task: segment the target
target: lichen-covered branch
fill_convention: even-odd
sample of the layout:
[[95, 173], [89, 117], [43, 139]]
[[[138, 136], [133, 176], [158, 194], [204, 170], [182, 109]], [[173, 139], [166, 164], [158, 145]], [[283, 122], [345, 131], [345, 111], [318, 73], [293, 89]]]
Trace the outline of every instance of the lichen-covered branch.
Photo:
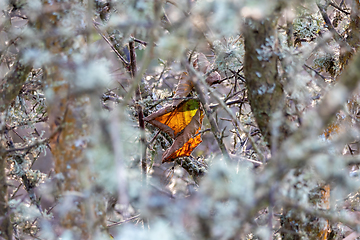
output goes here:
[[[251, 108], [261, 132], [270, 147], [271, 145], [271, 139], [270, 122], [272, 114], [280, 110], [283, 103], [284, 97], [283, 87], [280, 82], [277, 66], [278, 62], [278, 58], [274, 51], [276, 51], [277, 40], [275, 31], [277, 22], [277, 18], [265, 19], [261, 21], [254, 20], [252, 19], [247, 22], [244, 35], [245, 39], [245, 57], [244, 68], [248, 99], [249, 99]], [[270, 49], [264, 48], [269, 47]]]
[[[7, 74], [4, 79], [1, 85], [0, 96], [0, 112], [6, 111], [9, 106], [14, 100], [19, 93], [30, 72], [32, 68], [30, 65], [25, 65], [17, 61], [12, 68]], [[1, 146], [0, 155], [0, 237], [3, 237], [5, 239], [12, 239], [12, 225], [10, 219], [10, 214], [7, 199], [7, 189], [8, 184], [5, 172], [6, 160], [6, 152]]]
[[8, 205], [7, 199], [8, 191], [8, 185], [6, 176], [5, 172], [6, 160], [6, 155], [4, 150], [1, 146], [0, 153], [0, 205], [0, 237], [6, 239], [12, 239], [13, 230], [12, 224], [10, 220], [10, 211]]
[[227, 149], [223, 141], [223, 137], [220, 131], [215, 119], [213, 115], [213, 111], [210, 109], [209, 104], [208, 104], [202, 89], [201, 88], [200, 82], [194, 79], [193, 84], [194, 82], [194, 87], [197, 93], [199, 94], [199, 98], [204, 108], [205, 112], [206, 115], [209, 121], [211, 127], [211, 131], [212, 131], [220, 149], [224, 157], [225, 158], [230, 159], [230, 157]]
[[1, 85], [0, 92], [0, 111], [2, 112], [6, 110], [11, 103], [19, 93], [30, 72], [32, 68], [30, 65], [22, 63], [18, 60], [7, 74], [4, 79]]

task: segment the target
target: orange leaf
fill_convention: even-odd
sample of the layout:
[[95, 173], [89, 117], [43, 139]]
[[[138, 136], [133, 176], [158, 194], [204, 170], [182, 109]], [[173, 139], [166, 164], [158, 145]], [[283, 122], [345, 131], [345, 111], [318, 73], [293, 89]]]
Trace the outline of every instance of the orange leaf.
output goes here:
[[174, 144], [169, 148], [165, 151], [162, 157], [163, 160], [162, 161], [163, 163], [172, 161], [177, 158], [186, 156], [190, 156], [191, 152], [202, 142], [201, 135], [202, 134], [198, 134], [201, 128], [199, 128], [195, 135], [197, 135], [194, 137], [189, 139], [181, 148], [174, 151], [175, 145]]
[[180, 103], [178, 107], [171, 105], [163, 108], [143, 119], [161, 130], [166, 133], [170, 136], [175, 139], [180, 132], [189, 124], [197, 112], [200, 106], [199, 101], [192, 99]]
[[201, 134], [197, 135], [201, 128], [203, 117], [203, 111], [198, 100], [191, 99], [181, 103], [176, 108], [172, 105], [165, 107], [145, 118], [144, 120], [159, 128], [162, 131], [168, 133], [171, 137], [175, 139], [171, 147], [164, 152], [163, 157], [163, 162], [171, 161], [178, 157], [189, 156], [193, 150], [201, 141]]
[[200, 107], [194, 116], [191, 121], [176, 138], [171, 147], [167, 149], [164, 153], [162, 157], [162, 162], [169, 162], [179, 157], [190, 156], [191, 152], [202, 142], [201, 138], [201, 134], [199, 134], [200, 129], [201, 131], [202, 121], [204, 116], [203, 111]]
[[[172, 161], [178, 157], [189, 156], [196, 146], [202, 142], [201, 137], [199, 133], [204, 115], [201, 107], [199, 101], [192, 99], [185, 101], [182, 99], [177, 99], [172, 102], [172, 104], [166, 106], [145, 118], [144, 120], [157, 127], [162, 131], [166, 133], [174, 139], [175, 139], [171, 147], [164, 152], [162, 162], [167, 162]], [[180, 77], [178, 85], [175, 92], [174, 98], [184, 98], [188, 96], [194, 86], [191, 77], [184, 71]], [[211, 71], [211, 65], [204, 54], [199, 53], [196, 59], [193, 63], [194, 68], [204, 73]], [[206, 81], [209, 85], [220, 83], [221, 78], [218, 72], [215, 71], [207, 76]]]

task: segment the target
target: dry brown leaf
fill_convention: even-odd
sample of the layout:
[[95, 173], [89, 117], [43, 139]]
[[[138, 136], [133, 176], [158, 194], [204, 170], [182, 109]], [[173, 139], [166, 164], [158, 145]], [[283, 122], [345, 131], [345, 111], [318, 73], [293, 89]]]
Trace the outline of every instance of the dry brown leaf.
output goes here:
[[[212, 70], [211, 63], [207, 60], [206, 56], [202, 53], [198, 53], [196, 60], [193, 63], [194, 68], [205, 74], [206, 73]], [[221, 78], [220, 74], [216, 71], [214, 71], [206, 78], [206, 82], [210, 85], [217, 84], [215, 83], [220, 83], [221, 79]]]
[[[188, 95], [191, 91], [193, 87], [193, 83], [189, 75], [185, 72], [183, 72], [181, 76], [177, 87], [175, 93], [174, 98], [183, 98], [188, 96]], [[193, 63], [194, 68], [201, 72], [205, 74], [206, 73], [212, 70], [212, 68], [211, 64], [203, 53], [198, 53], [196, 58]], [[221, 79], [220, 75], [217, 71], [213, 71], [213, 72], [207, 76], [206, 81], [209, 85], [214, 85], [212, 84], [220, 83]], [[174, 100], [173, 104], [171, 105], [176, 106], [182, 102], [184, 100]]]
[[[166, 106], [145, 118], [144, 120], [157, 127], [162, 131], [166, 133], [174, 139], [175, 139], [171, 147], [164, 151], [162, 163], [172, 161], [178, 157], [189, 156], [195, 147], [202, 142], [200, 133], [198, 134], [201, 129], [202, 122], [204, 115], [199, 101], [192, 99], [188, 100], [180, 99], [188, 96], [194, 86], [191, 77], [185, 72], [183, 72], [180, 77], [178, 85], [175, 92], [174, 98], [178, 99], [173, 100], [172, 104]], [[199, 53], [196, 59], [193, 63], [194, 68], [204, 73], [206, 73], [211, 70], [211, 65], [204, 54]], [[206, 82], [210, 85], [220, 82], [221, 78], [218, 72], [214, 71], [206, 78]]]
[[[174, 98], [184, 98], [188, 96], [188, 95], [191, 91], [193, 87], [194, 86], [192, 81], [189, 76], [186, 72], [183, 72], [180, 77], [178, 85], [175, 91], [175, 92]], [[174, 100], [173, 104], [172, 105], [176, 106], [181, 102], [184, 100], [182, 99], [178, 100]]]

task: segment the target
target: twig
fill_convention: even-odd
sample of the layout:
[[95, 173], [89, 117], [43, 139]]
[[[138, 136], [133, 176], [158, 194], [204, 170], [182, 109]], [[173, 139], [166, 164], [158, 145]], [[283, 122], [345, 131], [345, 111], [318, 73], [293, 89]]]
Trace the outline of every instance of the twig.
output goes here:
[[352, 49], [350, 45], [346, 42], [344, 40], [339, 34], [333, 26], [327, 13], [325, 7], [321, 5], [317, 2], [317, 5], [324, 20], [328, 29], [333, 35], [335, 39], [338, 43], [344, 47], [349, 51]]
[[175, 199], [175, 196], [170, 192], [164, 190], [157, 186], [153, 184], [151, 184], [149, 185], [158, 191], [164, 194], [172, 199]]
[[94, 27], [97, 31], [108, 44], [115, 53], [123, 63], [126, 66], [124, 67], [128, 67], [129, 66], [129, 62], [126, 61], [122, 56], [116, 49], [112, 44], [101, 31], [97, 25], [96, 21], [95, 23], [94, 21], [93, 24]]
[[257, 164], [262, 165], [265, 164], [259, 161], [254, 160], [249, 158], [244, 158], [240, 159], [243, 160], [251, 162]]
[[[112, 110], [113, 117], [110, 118], [110, 126], [112, 130], [110, 134], [112, 146], [114, 150], [114, 155], [116, 166], [116, 172], [118, 180], [118, 186], [117, 190], [120, 197], [120, 203], [127, 207], [129, 206], [129, 199], [128, 195], [127, 182], [125, 165], [124, 154], [124, 150], [122, 146], [122, 136], [118, 134], [119, 132], [121, 119], [123, 114], [119, 108], [114, 108], [113, 112]], [[128, 216], [127, 211], [123, 215]]]
[[[247, 102], [247, 98], [243, 98], [245, 99], [238, 99], [231, 101], [225, 103], [227, 106], [239, 103], [243, 103]], [[209, 108], [215, 108], [221, 105], [219, 104], [213, 104], [209, 106], [211, 107]]]
[[133, 94], [141, 80], [142, 77], [149, 65], [152, 59], [154, 45], [153, 38], [154, 40], [154, 36], [151, 36], [152, 39], [151, 40], [148, 47], [147, 47], [143, 57], [142, 64], [139, 70], [134, 78], [129, 90], [128, 91], [124, 98], [124, 104], [126, 104], [132, 98]]
[[17, 151], [21, 151], [28, 150], [32, 148], [37, 147], [41, 145], [45, 144], [49, 142], [50, 138], [45, 138], [47, 139], [43, 139], [32, 144], [24, 147], [8, 149], [7, 148], [6, 152], [9, 153]]
[[132, 38], [133, 41], [141, 44], [145, 46], [149, 45], [148, 44], [147, 42], [137, 39], [133, 37]]
[[[199, 95], [199, 98], [203, 106], [207, 117], [211, 126], [211, 131], [212, 131], [221, 151], [224, 157], [225, 158], [230, 159], [230, 157], [227, 149], [224, 143], [223, 142], [223, 138], [216, 122], [215, 119], [212, 114], [212, 111], [208, 104], [204, 94], [199, 83], [200, 82], [193, 79], [194, 86], [196, 91]], [[190, 67], [191, 68], [187, 61], [184, 61], [185, 65], [189, 68]], [[195, 75], [195, 77], [197, 73], [196, 70], [194, 70]]]
[[333, 7], [340, 11], [341, 12], [347, 15], [351, 15], [349, 14], [351, 13], [347, 12], [338, 6], [333, 2], [328, 3]]
[[134, 80], [128, 92], [125, 96], [124, 100], [125, 105], [131, 98], [133, 93], [136, 89], [141, 80], [142, 77], [150, 64], [150, 63], [153, 58], [153, 54], [155, 43], [155, 28], [159, 25], [160, 13], [161, 6], [156, 6], [161, 2], [155, 1], [154, 4], [155, 4], [154, 9], [155, 9], [154, 16], [154, 20], [151, 25], [151, 27], [148, 31], [150, 36], [149, 39], [148, 46], [147, 46], [142, 60], [142, 64], [137, 74], [133, 80]]
[[211, 131], [211, 129], [209, 128], [202, 130], [198, 132], [198, 133], [194, 135], [194, 138], [200, 134], [202, 134], [206, 132]]
[[315, 72], [315, 74], [321, 78], [325, 81], [326, 81], [326, 78], [320, 74], [317, 70], [311, 67], [306, 64], [304, 64], [304, 66], [314, 72]]
[[[242, 124], [238, 122], [236, 118], [231, 111], [221, 99], [221, 97], [213, 91], [210, 88], [205, 81], [204, 77], [191, 66], [191, 65], [184, 61], [185, 66], [197, 77], [198, 81], [194, 81], [195, 88], [198, 84], [199, 86], [199, 80], [206, 89], [222, 107], [227, 113], [231, 118], [233, 121], [235, 128], [240, 128], [241, 131], [245, 133], [253, 145], [255, 150], [259, 155], [261, 159], [264, 159], [265, 157], [261, 150], [258, 148], [255, 141], [249, 132]], [[200, 88], [199, 87], [199, 91], [202, 92]], [[203, 100], [199, 99], [206, 102], [205, 98], [204, 100]], [[200, 97], [201, 97], [200, 93], [198, 92]], [[195, 90], [198, 91], [198, 89]]]
[[245, 88], [244, 88], [240, 90], [235, 92], [235, 93], [232, 94], [228, 96], [224, 99], [224, 103], [225, 102], [232, 98], [240, 93], [245, 91]]
[[[9, 198], [12, 199], [17, 195], [15, 194], [19, 191], [20, 187], [24, 184], [22, 183], [21, 182], [13, 193], [11, 197]], [[30, 168], [30, 170], [33, 166], [35, 162], [38, 158], [39, 157], [41, 152], [38, 153], [38, 154], [31, 163]]]
[[127, 222], [134, 220], [140, 217], [140, 214], [139, 214], [137, 215], [136, 215], [132, 217], [126, 219], [122, 221], [111, 224], [106, 227], [108, 228], [113, 227], [119, 225], [120, 225]]
[[15, 148], [8, 149], [4, 152], [9, 153], [17, 151], [21, 151], [28, 150], [32, 148], [37, 147], [46, 143], [50, 143], [49, 142], [62, 128], [60, 124], [50, 136], [49, 138], [44, 138], [46, 139], [39, 140], [35, 142], [34, 143], [24, 147], [16, 148]]
[[149, 142], [147, 146], [148, 146], [149, 148], [152, 143], [156, 138], [159, 134], [160, 132], [160, 130], [158, 130], [156, 134], [154, 136]]
[[[184, 97], [182, 98], [166, 98], [157, 100], [150, 106], [149, 107], [150, 109], [154, 107], [163, 102], [168, 101], [182, 100], [187, 101], [185, 100], [196, 99], [198, 98], [194, 97]], [[141, 104], [140, 102], [139, 104]]]

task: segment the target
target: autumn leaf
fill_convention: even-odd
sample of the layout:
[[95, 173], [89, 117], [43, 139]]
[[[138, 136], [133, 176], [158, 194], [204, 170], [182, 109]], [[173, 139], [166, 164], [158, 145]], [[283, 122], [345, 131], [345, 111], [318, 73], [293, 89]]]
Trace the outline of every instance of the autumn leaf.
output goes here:
[[[172, 146], [165, 151], [162, 158], [162, 163], [172, 161], [178, 157], [189, 156], [194, 149], [202, 142], [200, 132], [204, 115], [199, 101], [192, 99], [185, 101], [183, 98], [187, 97], [192, 90], [194, 85], [189, 75], [185, 72], [183, 72], [180, 77], [178, 85], [176, 89], [173, 102], [145, 118], [144, 120], [157, 127], [174, 139]], [[193, 64], [194, 68], [201, 72], [206, 73], [211, 70], [211, 65], [204, 54], [199, 53]], [[206, 82], [210, 85], [220, 82], [221, 78], [218, 72], [214, 71], [206, 77]]]
[[176, 138], [171, 147], [167, 149], [164, 153], [162, 157], [162, 162], [168, 162], [172, 161], [177, 158], [186, 156], [190, 156], [191, 152], [202, 142], [201, 138], [201, 134], [199, 134], [202, 125], [202, 121], [204, 116], [203, 111], [200, 107], [194, 116], [191, 121], [180, 133]]
[[193, 117], [195, 116], [198, 111], [200, 107], [199, 101], [194, 99], [189, 99], [191, 100], [184, 101], [178, 106], [169, 105], [148, 116], [144, 120], [157, 127], [162, 131], [166, 133], [174, 139], [175, 139], [180, 132], [191, 122]]
[[183, 156], [189, 156], [193, 150], [201, 141], [201, 135], [197, 134], [201, 128], [203, 117], [203, 111], [199, 101], [191, 98], [190, 100], [184, 101], [175, 108], [171, 105], [165, 107], [145, 118], [144, 120], [157, 127], [162, 131], [170, 135], [175, 140], [170, 148], [165, 151], [163, 155], [163, 162], [167, 162]]

